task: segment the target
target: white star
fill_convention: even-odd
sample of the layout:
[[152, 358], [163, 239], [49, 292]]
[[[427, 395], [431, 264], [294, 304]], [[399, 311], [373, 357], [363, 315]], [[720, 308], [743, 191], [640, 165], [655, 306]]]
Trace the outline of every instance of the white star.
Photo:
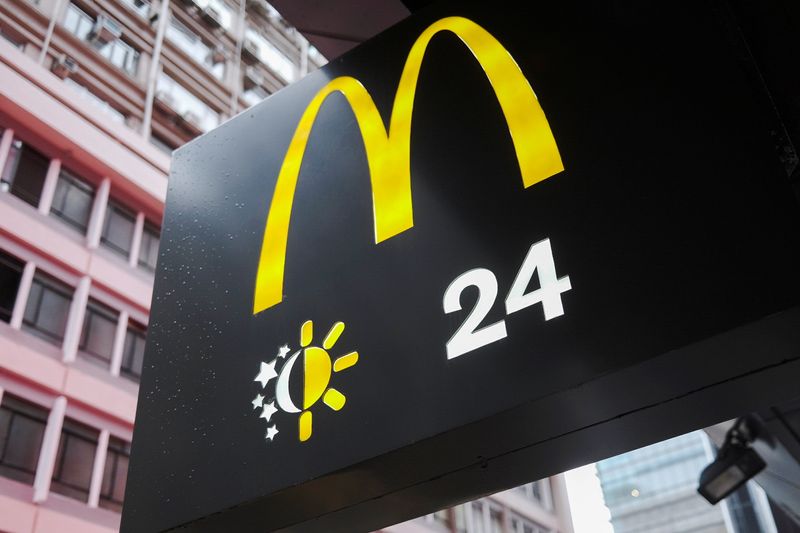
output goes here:
[[272, 441], [277, 433], [278, 433], [278, 428], [274, 425], [269, 427], [268, 426], [267, 431], [266, 438]]
[[254, 380], [262, 384], [262, 388], [266, 387], [267, 383], [273, 378], [277, 377], [277, 373], [276, 373], [274, 368], [276, 360], [271, 361], [273, 362], [267, 363], [262, 362], [260, 366], [260, 371]]
[[284, 358], [290, 351], [290, 349], [287, 344], [284, 344], [284, 345], [280, 347], [278, 355], [279, 358]]
[[253, 406], [254, 409], [262, 408], [263, 404], [264, 396], [258, 394], [256, 398], [251, 402]]
[[267, 403], [263, 404], [263, 410], [259, 418], [265, 418], [269, 422], [273, 414], [279, 410], [274, 406], [274, 401]]

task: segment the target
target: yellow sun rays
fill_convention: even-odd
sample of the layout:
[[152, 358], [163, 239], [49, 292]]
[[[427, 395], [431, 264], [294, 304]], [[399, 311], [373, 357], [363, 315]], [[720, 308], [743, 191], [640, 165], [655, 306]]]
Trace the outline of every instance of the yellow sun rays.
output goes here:
[[339, 357], [331, 364], [331, 360], [327, 350], [333, 348], [346, 327], [343, 322], [336, 322], [325, 337], [322, 344], [323, 348], [309, 345], [313, 342], [313, 321], [309, 320], [302, 324], [300, 332], [300, 345], [305, 349], [304, 356], [304, 362], [303, 411], [299, 418], [299, 437], [301, 442], [307, 441], [312, 436], [312, 423], [313, 417], [310, 409], [320, 398], [330, 408], [335, 411], [341, 410], [347, 401], [345, 395], [333, 388], [328, 386], [332, 372], [340, 372], [355, 365], [358, 361], [358, 352], [352, 352]]

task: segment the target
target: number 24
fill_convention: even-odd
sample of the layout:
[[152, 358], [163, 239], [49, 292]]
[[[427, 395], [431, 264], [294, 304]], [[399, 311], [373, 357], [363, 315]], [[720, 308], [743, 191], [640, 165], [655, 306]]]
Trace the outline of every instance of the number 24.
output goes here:
[[[469, 286], [477, 286], [479, 293], [475, 306], [466, 319], [446, 344], [447, 359], [451, 359], [507, 337], [505, 319], [479, 329], [477, 328], [492, 308], [498, 293], [498, 284], [494, 273], [484, 268], [476, 268], [459, 275], [446, 289], [443, 300], [443, 307], [446, 314], [462, 310], [460, 299], [461, 293]], [[545, 320], [550, 320], [564, 314], [561, 294], [571, 289], [569, 276], [557, 278], [550, 240], [546, 239], [532, 245], [528, 252], [505, 300], [506, 314], [509, 315], [538, 303], [542, 304]], [[538, 275], [539, 288], [526, 294], [525, 292], [535, 271]]]

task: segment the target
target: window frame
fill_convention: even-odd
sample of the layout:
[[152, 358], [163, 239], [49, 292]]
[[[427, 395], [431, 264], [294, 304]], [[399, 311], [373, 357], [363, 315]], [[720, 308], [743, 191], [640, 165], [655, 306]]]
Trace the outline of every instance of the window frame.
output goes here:
[[[67, 5], [61, 20], [61, 26], [72, 35], [86, 44], [109, 63], [132, 78], [137, 79], [141, 57], [141, 51], [121, 37], [99, 47], [89, 40], [88, 36], [91, 31], [81, 27], [81, 22], [88, 22], [91, 28], [97, 21], [99, 15], [92, 15], [72, 0]], [[119, 64], [114, 58], [116, 48], [121, 49], [123, 54], [122, 60]], [[73, 26], [69, 20], [70, 16], [78, 17], [78, 23]]]
[[[3, 191], [15, 196], [24, 202], [38, 209], [41, 199], [44, 186], [52, 161], [50, 157], [22, 139], [14, 135], [12, 139], [11, 144], [6, 160], [2, 169], [0, 169], [0, 187]], [[18, 174], [20, 165], [24, 156], [27, 152], [31, 152], [35, 156], [46, 162], [44, 174], [41, 178], [41, 186], [37, 194], [29, 194], [28, 190], [21, 189], [19, 185], [15, 186], [18, 181]]]
[[[66, 327], [69, 317], [69, 313], [74, 295], [74, 288], [69, 292], [70, 287], [56, 278], [38, 269], [37, 269], [33, 277], [31, 289], [29, 293], [22, 324], [24, 329], [34, 335], [57, 344], [63, 343], [66, 332]], [[30, 294], [37, 283], [54, 293], [62, 297], [68, 301], [67, 310], [67, 317], [65, 321], [65, 331], [59, 336], [36, 326], [41, 311], [41, 307], [44, 291], [41, 291], [36, 305], [36, 321], [32, 322], [27, 318], [28, 310], [31, 306]]]
[[[100, 242], [109, 249], [129, 260], [131, 254], [132, 246], [136, 231], [136, 213], [115, 200], [109, 200], [107, 206], [100, 237]], [[120, 247], [116, 244], [109, 240], [106, 236], [108, 230], [111, 223], [111, 218], [112, 212], [118, 213], [124, 218], [128, 219], [131, 223], [131, 235], [127, 250]]]
[[[141, 268], [150, 272], [155, 272], [158, 259], [158, 251], [159, 247], [156, 246], [155, 257], [142, 259], [142, 254], [146, 249], [145, 245], [146, 239], [152, 239], [153, 236], [157, 239], [160, 247], [161, 230], [158, 226], [147, 220], [145, 220], [142, 230], [142, 234], [140, 242], [138, 258], [137, 259], [137, 265]], [[152, 265], [145, 260], [148, 259], [153, 259], [153, 264]]]
[[[59, 439], [59, 444], [56, 454], [53, 471], [51, 478], [51, 491], [79, 501], [88, 501], [89, 494], [91, 490], [92, 480], [92, 471], [89, 472], [89, 479], [87, 487], [85, 488], [66, 482], [60, 479], [64, 474], [65, 459], [67, 455], [66, 451], [71, 439], [76, 439], [84, 442], [93, 444], [94, 450], [90, 466], [93, 471], [94, 460], [97, 454], [99, 442], [100, 431], [90, 426], [72, 418], [65, 417], [63, 421], [62, 427]], [[85, 495], [85, 499], [83, 500], [65, 492], [74, 491]], [[68, 490], [64, 492], [57, 490], [63, 486]], [[90, 433], [94, 434], [94, 440], [86, 435]]]
[[[96, 194], [96, 188], [86, 181], [81, 179], [74, 173], [66, 169], [61, 169], [56, 185], [50, 210], [50, 214], [56, 217], [69, 226], [78, 231], [83, 235], [86, 235], [92, 214], [92, 210]], [[85, 225], [78, 221], [74, 220], [61, 210], [61, 206], [57, 207], [55, 203], [59, 188], [62, 183], [68, 183], [70, 187], [73, 187], [81, 192], [88, 193], [89, 199], [89, 205]]]
[[[133, 335], [137, 341], [140, 341], [146, 345], [147, 333], [147, 327], [133, 320], [129, 320], [126, 330], [125, 339], [123, 346], [123, 351], [120, 366], [120, 375], [138, 383], [140, 381], [143, 368], [144, 358], [142, 353], [142, 364], [137, 373], [134, 368], [133, 364], [135, 352], [135, 343], [132, 353], [129, 354], [128, 336]], [[130, 361], [130, 365], [125, 363]]]
[[[32, 485], [36, 475], [37, 465], [31, 471], [5, 462], [5, 457], [9, 448], [9, 442], [14, 434], [13, 428], [15, 417], [19, 416], [41, 424], [41, 436], [37, 448], [37, 464], [47, 425], [49, 414], [47, 409], [29, 401], [6, 392], [0, 403], [0, 410], [4, 409], [11, 412], [8, 425], [8, 430], [0, 447], [0, 476], [20, 482]], [[6, 469], [22, 473], [25, 480], [5, 475]]]
[[[106, 451], [106, 460], [103, 466], [103, 477], [101, 484], [99, 498], [99, 506], [105, 508], [118, 512], [120, 511], [124, 502], [124, 486], [122, 493], [122, 500], [114, 500], [114, 490], [119, 472], [119, 464], [122, 457], [127, 458], [129, 467], [131, 444], [120, 437], [111, 436], [109, 439]], [[113, 467], [112, 468], [109, 480], [109, 485], [106, 491], [106, 477], [109, 467]], [[109, 465], [109, 459], [113, 457], [113, 464]], [[127, 482], [127, 471], [129, 470], [125, 468], [126, 484]]]
[[[90, 298], [87, 303], [83, 324], [82, 324], [78, 347], [79, 354], [91, 356], [91, 360], [110, 366], [112, 362], [114, 346], [114, 339], [118, 325], [120, 313], [111, 307], [97, 300]], [[91, 331], [91, 325], [90, 321], [93, 316], [98, 316], [107, 320], [113, 325], [114, 332], [107, 356], [88, 349], [87, 345]]]
[[0, 307], [0, 321], [8, 323], [10, 322], [12, 317], [16, 300], [19, 294], [19, 285], [21, 281], [25, 267], [26, 262], [10, 253], [0, 248], [0, 268], [4, 267], [13, 272], [18, 272], [19, 276], [13, 297], [9, 298], [11, 301], [11, 307], [7, 309], [1, 306]]

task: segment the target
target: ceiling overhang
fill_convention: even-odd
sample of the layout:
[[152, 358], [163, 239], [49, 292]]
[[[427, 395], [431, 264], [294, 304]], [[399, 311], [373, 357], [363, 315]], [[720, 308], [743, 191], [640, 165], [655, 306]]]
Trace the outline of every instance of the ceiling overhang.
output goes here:
[[272, 0], [271, 3], [289, 23], [294, 26], [328, 59], [334, 59], [356, 46], [405, 18], [413, 11], [430, 2], [426, 0]]

